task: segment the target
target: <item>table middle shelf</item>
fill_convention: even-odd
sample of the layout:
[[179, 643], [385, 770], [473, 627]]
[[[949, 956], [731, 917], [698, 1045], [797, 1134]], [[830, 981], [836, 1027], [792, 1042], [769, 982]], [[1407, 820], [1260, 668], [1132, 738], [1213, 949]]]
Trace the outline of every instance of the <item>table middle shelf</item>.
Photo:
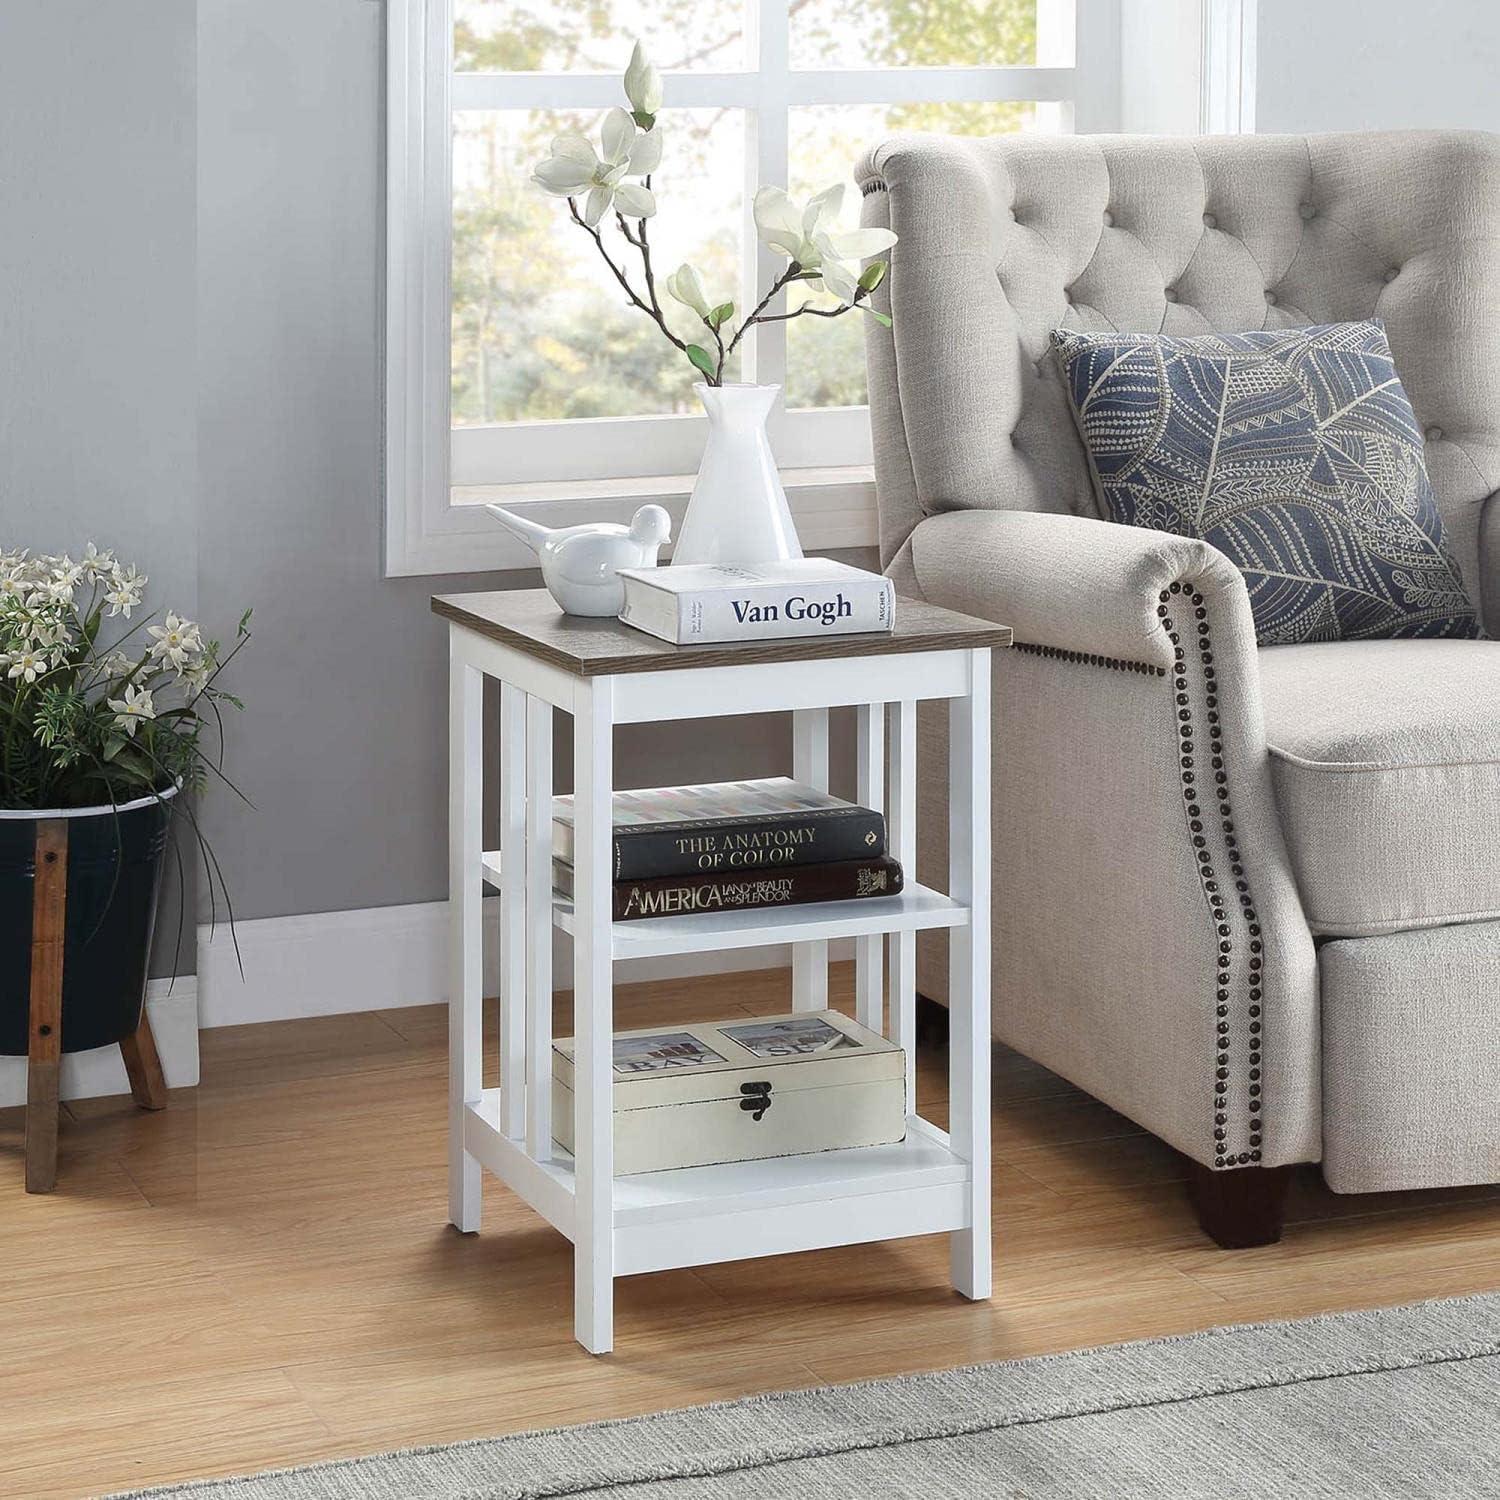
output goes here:
[[[897, 895], [649, 918], [611, 924], [611, 952], [614, 959], [640, 958], [964, 926], [969, 920], [968, 908], [937, 891], [913, 882]], [[553, 892], [553, 923], [572, 936], [578, 934], [573, 900]], [[483, 854], [483, 879], [497, 889], [503, 889], [504, 877], [499, 851], [490, 851]]]

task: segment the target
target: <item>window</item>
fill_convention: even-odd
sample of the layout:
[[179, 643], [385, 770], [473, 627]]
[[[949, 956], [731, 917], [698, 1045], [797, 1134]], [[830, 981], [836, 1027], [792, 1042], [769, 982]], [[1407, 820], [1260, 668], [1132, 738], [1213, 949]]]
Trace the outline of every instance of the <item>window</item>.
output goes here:
[[[712, 0], [391, 0], [389, 31], [386, 468], [388, 573], [416, 573], [525, 564], [476, 503], [499, 494], [550, 521], [628, 513], [646, 497], [680, 505], [704, 442], [690, 368], [648, 320], [624, 305], [585, 236], [527, 179], [559, 130], [594, 130], [602, 111], [620, 101], [620, 75], [636, 35], [645, 39], [666, 79], [664, 162], [651, 234], [659, 268], [692, 258], [715, 290], [747, 307], [774, 274], [774, 260], [756, 250], [747, 208], [759, 183], [785, 183], [795, 198], [846, 179], [863, 147], [901, 128], [965, 133], [1109, 127], [1113, 92], [1087, 88], [1091, 57], [1113, 64], [1113, 5], [1097, 1], [1047, 0]], [[771, 435], [807, 545], [857, 545], [875, 535], [861, 317], [760, 325], [746, 341], [738, 377], [783, 386]], [[859, 195], [850, 190], [845, 212], [856, 219]]]

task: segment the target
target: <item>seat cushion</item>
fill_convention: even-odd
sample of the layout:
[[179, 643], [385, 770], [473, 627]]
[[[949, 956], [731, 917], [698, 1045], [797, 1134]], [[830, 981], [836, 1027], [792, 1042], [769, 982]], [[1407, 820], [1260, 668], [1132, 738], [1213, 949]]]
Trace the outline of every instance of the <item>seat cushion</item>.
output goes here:
[[1409, 640], [1266, 647], [1259, 654], [1268, 741], [1279, 809], [1308, 920], [1315, 933], [1348, 936], [1376, 934], [1500, 917], [1500, 642]]
[[1200, 538], [1219, 548], [1243, 572], [1261, 645], [1378, 638], [1473, 638], [1482, 632], [1449, 544], [1425, 466], [1423, 434], [1397, 373], [1381, 320], [1363, 322], [1192, 336], [1055, 331], [1072, 409], [1105, 513], [1118, 522]]

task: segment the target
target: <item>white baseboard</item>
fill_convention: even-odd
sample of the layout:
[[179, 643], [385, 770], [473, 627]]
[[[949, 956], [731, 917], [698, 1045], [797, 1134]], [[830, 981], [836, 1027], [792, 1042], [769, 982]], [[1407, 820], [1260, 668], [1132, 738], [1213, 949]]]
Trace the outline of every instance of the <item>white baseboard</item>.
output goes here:
[[[196, 981], [189, 975], [173, 981], [158, 979], [148, 983], [146, 1004], [168, 1087], [195, 1087], [199, 1081], [198, 1022]], [[61, 1093], [64, 1100], [109, 1096], [129, 1093], [129, 1084], [118, 1045], [65, 1055], [61, 1075]], [[26, 1060], [22, 1058], [0, 1058], [0, 1109], [26, 1103]]]
[[[426, 903], [243, 921], [236, 924], [239, 961], [227, 927], [198, 930], [198, 995], [201, 1026], [208, 1027], [441, 1003], [447, 999], [447, 903]], [[788, 966], [791, 954], [785, 946], [621, 962], [615, 970], [617, 983]], [[498, 983], [498, 901], [492, 897], [484, 902], [486, 989], [491, 994]], [[554, 972], [559, 989], [571, 985], [571, 945], [559, 937], [554, 949]], [[834, 958], [850, 956], [852, 945], [833, 944]]]

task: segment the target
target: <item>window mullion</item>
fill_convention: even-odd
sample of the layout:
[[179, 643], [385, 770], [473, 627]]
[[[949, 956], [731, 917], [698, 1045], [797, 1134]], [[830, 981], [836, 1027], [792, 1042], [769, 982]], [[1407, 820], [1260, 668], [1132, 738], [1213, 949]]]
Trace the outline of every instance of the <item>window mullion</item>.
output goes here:
[[[753, 218], [753, 200], [756, 189], [765, 184], [785, 185], [788, 180], [789, 144], [789, 29], [787, 0], [746, 0], [748, 30], [751, 40], [750, 65], [756, 70], [757, 101], [749, 116], [745, 185], [742, 307], [747, 314], [783, 268], [782, 258], [760, 245]], [[747, 343], [745, 378], [759, 383], [784, 385], [786, 376], [786, 324], [778, 322], [757, 326]]]

